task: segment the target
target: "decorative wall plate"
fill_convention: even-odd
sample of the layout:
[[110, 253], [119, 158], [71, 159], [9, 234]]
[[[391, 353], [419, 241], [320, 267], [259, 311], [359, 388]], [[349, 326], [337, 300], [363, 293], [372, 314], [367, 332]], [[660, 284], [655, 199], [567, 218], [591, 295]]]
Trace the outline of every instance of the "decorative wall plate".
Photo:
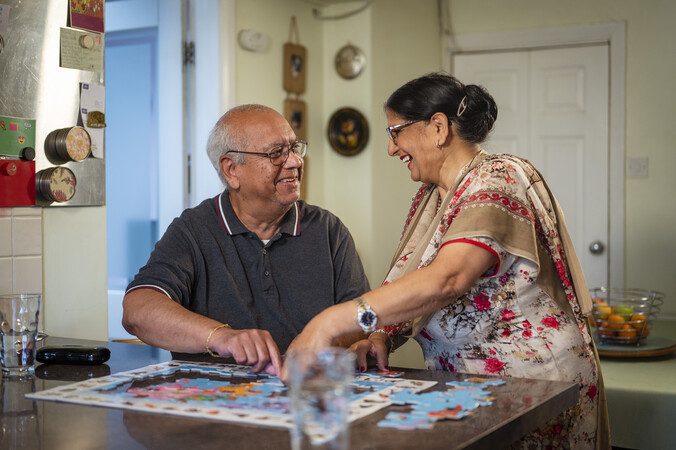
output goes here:
[[336, 54], [334, 62], [337, 73], [342, 77], [346, 79], [352, 79], [357, 77], [364, 69], [366, 62], [366, 57], [361, 49], [351, 44], [349, 44], [339, 49]]
[[334, 112], [329, 121], [327, 133], [329, 141], [333, 149], [342, 155], [347, 156], [352, 156], [356, 155], [362, 151], [368, 143], [369, 135], [369, 127], [366, 119], [358, 110], [347, 107], [338, 110]]

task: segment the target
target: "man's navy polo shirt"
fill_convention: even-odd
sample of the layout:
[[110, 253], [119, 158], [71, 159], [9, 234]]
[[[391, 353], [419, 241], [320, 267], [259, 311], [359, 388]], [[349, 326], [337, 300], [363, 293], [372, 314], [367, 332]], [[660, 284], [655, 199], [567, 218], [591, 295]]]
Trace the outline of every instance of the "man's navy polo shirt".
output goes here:
[[369, 290], [369, 285], [349, 231], [335, 215], [321, 208], [297, 201], [283, 217], [279, 232], [266, 244], [244, 226], [233, 212], [227, 191], [212, 199], [206, 200], [196, 207], [188, 209], [173, 221], [155, 247], [146, 265], [141, 268], [126, 290], [144, 287], [157, 289], [187, 309], [230, 325], [235, 329], [264, 329], [269, 331], [282, 352], [312, 317], [331, 305], [352, 299]]

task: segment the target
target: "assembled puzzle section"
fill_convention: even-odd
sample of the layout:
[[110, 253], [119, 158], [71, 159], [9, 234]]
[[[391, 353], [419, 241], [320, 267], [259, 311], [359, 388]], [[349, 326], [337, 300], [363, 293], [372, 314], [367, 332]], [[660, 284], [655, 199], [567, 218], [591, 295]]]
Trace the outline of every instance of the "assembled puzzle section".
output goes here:
[[[284, 428], [291, 428], [290, 399], [287, 394], [287, 389], [277, 377], [249, 372], [250, 367], [224, 364], [177, 361], [171, 361], [165, 363], [63, 386], [27, 395], [29, 398], [169, 414]], [[354, 379], [349, 422], [354, 421], [367, 416], [391, 404], [390, 397], [399, 391], [419, 392], [434, 386], [437, 382], [405, 379], [373, 373], [357, 374]]]

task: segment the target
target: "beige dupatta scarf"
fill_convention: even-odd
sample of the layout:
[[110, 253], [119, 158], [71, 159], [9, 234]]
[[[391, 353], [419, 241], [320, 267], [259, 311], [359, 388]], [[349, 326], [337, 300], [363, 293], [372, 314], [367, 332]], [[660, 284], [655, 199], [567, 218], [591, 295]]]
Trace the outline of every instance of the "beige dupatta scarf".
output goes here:
[[[564, 217], [559, 205], [540, 173], [528, 161], [509, 155], [491, 156], [481, 151], [460, 173], [445, 197], [441, 200], [438, 189], [432, 184], [420, 190], [413, 201], [405, 229], [384, 283], [389, 283], [418, 268], [429, 265], [439, 251], [441, 239], [447, 228], [443, 224], [449, 222], [449, 206], [453, 209], [457, 206], [450, 203], [460, 195], [458, 189], [466, 183], [467, 174], [487, 160], [498, 157], [509, 160], [519, 166], [528, 178], [527, 196], [533, 204], [540, 204], [548, 214], [533, 219], [544, 221], [545, 229], [556, 229], [563, 252], [562, 258], [567, 270], [574, 298], [570, 298], [565, 294], [551, 257], [524, 228], [529, 228], [532, 236], [532, 227], [513, 222], [507, 225], [500, 222], [506, 219], [490, 209], [477, 208], [467, 213], [473, 215], [472, 219], [464, 221], [465, 225], [454, 230], [454, 236], [444, 236], [445, 240], [471, 235], [484, 235], [498, 240], [512, 253], [536, 262], [540, 269], [538, 283], [557, 303], [561, 308], [573, 317], [581, 328], [587, 326], [586, 316], [591, 312], [592, 303], [588, 288], [565, 223]], [[592, 348], [599, 372], [597, 383], [599, 390], [597, 417], [596, 449], [610, 449], [609, 428], [605, 396], [598, 355], [592, 339], [587, 342]], [[415, 337], [431, 318], [433, 313], [407, 322], [399, 332], [411, 331], [406, 337]], [[483, 230], [478, 224], [487, 222], [492, 225]]]
[[[530, 182], [527, 192], [531, 201], [540, 203], [551, 213], [543, 219], [551, 221], [548, 225], [557, 229], [569, 271], [571, 283], [575, 293], [575, 299], [569, 301], [562, 291], [551, 287], [556, 283], [554, 269], [546, 254], [536, 245], [534, 239], [507, 239], [507, 248], [515, 254], [532, 260], [538, 264], [544, 274], [543, 281], [549, 286], [547, 290], [562, 308], [573, 315], [582, 317], [588, 315], [591, 310], [591, 298], [559, 205], [540, 174], [529, 162], [510, 155], [499, 155], [500, 158], [508, 159], [523, 169]], [[435, 257], [440, 247], [440, 239], [443, 228], [442, 220], [449, 214], [449, 206], [458, 194], [459, 187], [465, 183], [467, 174], [487, 160], [494, 158], [481, 150], [475, 157], [460, 173], [444, 198], [440, 199], [439, 191], [432, 185], [427, 186], [425, 191], [419, 192], [412, 205], [411, 215], [384, 283], [391, 282], [418, 268], [428, 265]], [[434, 314], [430, 314], [415, 319], [406, 326], [410, 331], [409, 337], [416, 336]], [[487, 232], [484, 234], [495, 238], [495, 232]], [[500, 235], [509, 234], [507, 229]], [[485, 214], [484, 210], [476, 213]]]

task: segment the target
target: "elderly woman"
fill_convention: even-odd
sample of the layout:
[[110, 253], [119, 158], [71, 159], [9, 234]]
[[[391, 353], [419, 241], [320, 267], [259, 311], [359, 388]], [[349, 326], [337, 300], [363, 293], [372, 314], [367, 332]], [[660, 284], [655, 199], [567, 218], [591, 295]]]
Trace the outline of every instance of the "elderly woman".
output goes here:
[[391, 268], [382, 286], [348, 303], [333, 306], [316, 316], [290, 346], [289, 351], [305, 348], [314, 349], [330, 345], [334, 338], [361, 329], [371, 335], [352, 346], [363, 371], [367, 352], [375, 356], [381, 369], [386, 367], [390, 341], [401, 336], [414, 337], [422, 347], [427, 368], [468, 373], [568, 381], [580, 383], [580, 400], [576, 405], [519, 443], [525, 447], [608, 447], [608, 433], [599, 365], [585, 319], [592, 305], [558, 205], [537, 170], [526, 161], [510, 155], [489, 155], [480, 148], [497, 116], [497, 106], [489, 93], [480, 86], [463, 84], [450, 75], [432, 74], [410, 81], [393, 93], [385, 104], [389, 135], [388, 154], [399, 158], [408, 168], [412, 179], [423, 183], [414, 197]]

